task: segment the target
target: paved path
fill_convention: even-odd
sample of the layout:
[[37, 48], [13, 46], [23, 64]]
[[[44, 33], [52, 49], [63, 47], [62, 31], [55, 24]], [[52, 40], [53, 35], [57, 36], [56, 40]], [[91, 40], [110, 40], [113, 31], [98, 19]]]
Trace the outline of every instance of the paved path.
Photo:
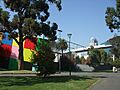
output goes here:
[[112, 73], [108, 74], [104, 74], [102, 79], [101, 77], [101, 80], [96, 83], [96, 84], [92, 86], [90, 90], [120, 90], [120, 73]]

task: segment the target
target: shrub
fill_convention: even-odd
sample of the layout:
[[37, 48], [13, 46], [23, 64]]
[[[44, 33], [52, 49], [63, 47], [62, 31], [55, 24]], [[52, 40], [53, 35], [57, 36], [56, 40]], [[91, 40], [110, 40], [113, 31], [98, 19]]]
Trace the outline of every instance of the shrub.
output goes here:
[[118, 68], [120, 68], [120, 60], [116, 59], [118, 60], [113, 61], [112, 64], [114, 66]]
[[39, 46], [40, 47], [38, 51], [37, 50], [35, 54], [34, 52], [33, 59], [33, 63], [37, 63], [38, 67], [37, 71], [41, 72], [37, 75], [44, 75], [44, 77], [49, 74], [55, 73], [55, 67], [54, 62], [55, 56], [53, 52], [49, 46], [50, 45], [47, 45], [42, 42]]

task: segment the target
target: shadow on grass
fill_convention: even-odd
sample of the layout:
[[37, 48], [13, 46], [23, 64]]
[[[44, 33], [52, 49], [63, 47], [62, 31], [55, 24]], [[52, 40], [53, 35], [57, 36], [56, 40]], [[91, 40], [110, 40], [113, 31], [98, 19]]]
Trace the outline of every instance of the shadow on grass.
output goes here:
[[84, 80], [93, 79], [85, 76], [81, 77], [77, 76], [70, 76], [72, 77], [68, 76], [51, 76], [49, 77], [44, 78], [38, 77], [0, 77], [0, 87], [11, 86], [30, 86], [35, 84], [46, 83], [57, 83], [62, 82], [60, 83], [69, 82], [71, 80], [77, 81], [80, 80]]
[[94, 78], [109, 78], [106, 76], [94, 76]]

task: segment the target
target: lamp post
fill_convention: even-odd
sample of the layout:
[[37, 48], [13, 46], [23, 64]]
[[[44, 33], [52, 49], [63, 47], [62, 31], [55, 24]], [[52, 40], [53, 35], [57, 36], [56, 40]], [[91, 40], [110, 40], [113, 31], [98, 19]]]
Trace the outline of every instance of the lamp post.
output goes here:
[[61, 38], [61, 34], [62, 30], [57, 30], [59, 33], [59, 38]]
[[[70, 46], [70, 42], [72, 34], [71, 33], [67, 34], [67, 35], [69, 39], [69, 52], [70, 62], [71, 60], [71, 55]], [[71, 63], [69, 66], [69, 74], [71, 77]]]
[[[61, 73], [61, 62], [60, 57], [58, 63], [60, 64], [58, 65], [59, 69], [59, 73]], [[59, 34], [59, 41], [61, 38], [61, 34], [62, 30], [58, 30]], [[62, 56], [62, 58], [63, 58], [63, 57]]]

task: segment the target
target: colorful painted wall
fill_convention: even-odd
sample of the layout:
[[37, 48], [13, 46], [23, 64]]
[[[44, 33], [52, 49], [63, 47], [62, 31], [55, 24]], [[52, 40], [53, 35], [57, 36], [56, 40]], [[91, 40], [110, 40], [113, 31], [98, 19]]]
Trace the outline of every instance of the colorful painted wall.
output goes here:
[[[0, 45], [0, 67], [3, 68], [11, 70], [17, 70], [18, 68], [18, 59], [19, 51], [18, 53], [19, 48], [16, 42], [12, 39], [8, 39], [8, 35], [10, 34], [6, 33], [2, 34], [4, 35], [4, 37], [1, 42], [3, 43]], [[32, 40], [28, 39], [27, 38], [24, 42], [23, 48], [24, 46], [24, 62], [28, 64], [32, 61], [31, 60], [32, 52], [35, 50], [39, 48], [35, 46], [37, 45], [35, 44], [40, 44], [41, 39], [39, 38], [33, 38]]]

